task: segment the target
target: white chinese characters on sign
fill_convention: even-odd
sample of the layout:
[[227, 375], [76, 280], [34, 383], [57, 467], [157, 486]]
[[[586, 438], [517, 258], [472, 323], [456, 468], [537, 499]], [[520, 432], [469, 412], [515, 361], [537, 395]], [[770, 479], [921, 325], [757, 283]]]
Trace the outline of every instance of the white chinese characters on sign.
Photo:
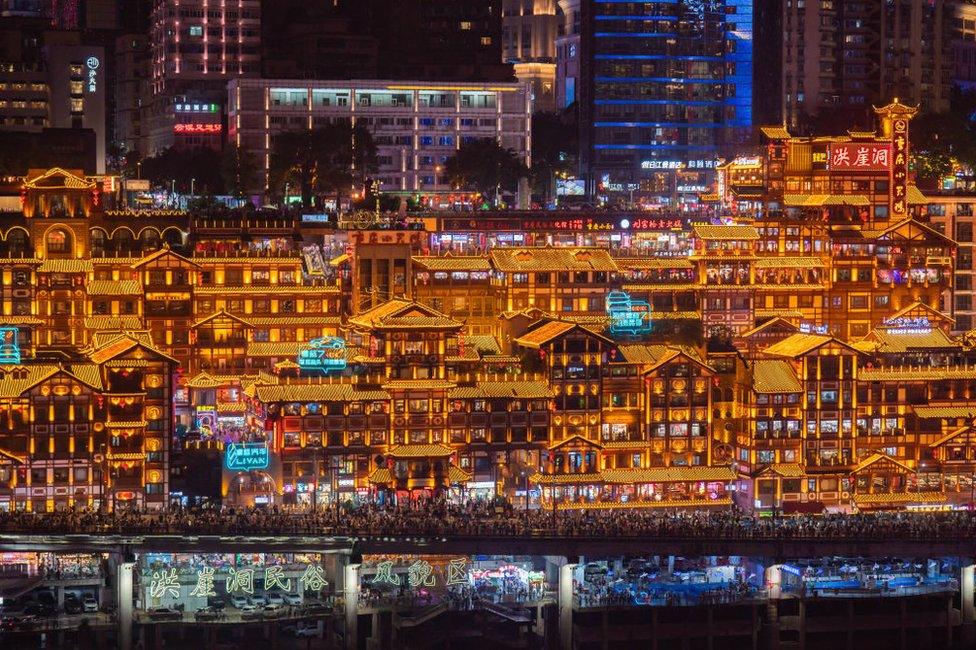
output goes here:
[[890, 155], [890, 145], [875, 143], [832, 143], [829, 149], [829, 166], [832, 171], [887, 171], [890, 167], [891, 160]]
[[215, 569], [212, 567], [205, 567], [197, 573], [197, 583], [193, 590], [189, 594], [192, 596], [204, 597], [217, 596], [215, 589]]
[[149, 587], [149, 597], [157, 599], [169, 596], [173, 598], [178, 598], [180, 594], [180, 590], [179, 577], [176, 569], [164, 569], [153, 572]]
[[227, 593], [232, 593], [236, 591], [241, 591], [248, 594], [254, 594], [254, 568], [240, 569], [230, 568], [228, 577], [226, 583], [226, 589]]

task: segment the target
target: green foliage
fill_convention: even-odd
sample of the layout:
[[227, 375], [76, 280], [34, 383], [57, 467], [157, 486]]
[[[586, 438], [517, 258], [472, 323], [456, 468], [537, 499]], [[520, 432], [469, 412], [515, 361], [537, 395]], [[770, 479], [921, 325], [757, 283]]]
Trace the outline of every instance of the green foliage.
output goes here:
[[209, 148], [202, 148], [180, 151], [170, 148], [156, 156], [143, 160], [141, 166], [142, 178], [149, 179], [154, 186], [169, 189], [174, 180], [176, 192], [185, 193], [193, 192], [200, 195], [225, 193], [224, 179], [221, 174], [221, 154]]
[[515, 153], [502, 147], [492, 138], [485, 138], [463, 144], [457, 152], [445, 162], [445, 171], [453, 186], [459, 189], [477, 191], [486, 196], [497, 198], [500, 190], [515, 191], [520, 178], [528, 176], [528, 170]]
[[226, 190], [236, 198], [244, 198], [248, 192], [261, 189], [260, 165], [257, 156], [248, 150], [238, 145], [230, 145], [225, 148], [221, 160], [221, 174]]
[[270, 182], [272, 191], [282, 196], [286, 185], [299, 189], [301, 193], [303, 206], [307, 208], [313, 206], [313, 198], [328, 193], [333, 193], [338, 200], [357, 183], [362, 183], [376, 167], [376, 145], [369, 131], [361, 126], [352, 126], [348, 123], [339, 123], [316, 129], [285, 132], [275, 136], [271, 155]]

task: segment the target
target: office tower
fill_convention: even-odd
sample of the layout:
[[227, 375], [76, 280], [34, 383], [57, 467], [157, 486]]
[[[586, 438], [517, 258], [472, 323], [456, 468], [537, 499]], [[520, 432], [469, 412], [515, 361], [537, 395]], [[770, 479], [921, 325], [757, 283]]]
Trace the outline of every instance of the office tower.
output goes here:
[[513, 63], [516, 76], [519, 80], [530, 84], [535, 100], [535, 110], [550, 111], [555, 109], [556, 40], [559, 24], [557, 13], [557, 4], [555, 0], [505, 0], [502, 11], [503, 31], [502, 45], [504, 62]]

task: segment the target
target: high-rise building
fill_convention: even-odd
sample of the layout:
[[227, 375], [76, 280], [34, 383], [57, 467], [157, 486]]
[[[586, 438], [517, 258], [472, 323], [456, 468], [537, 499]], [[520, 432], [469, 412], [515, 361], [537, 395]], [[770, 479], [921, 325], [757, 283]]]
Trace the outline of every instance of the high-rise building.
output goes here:
[[561, 12], [558, 33], [556, 40], [556, 107], [560, 109], [565, 108], [577, 101], [577, 87], [580, 71], [580, 0], [557, 0]]
[[784, 2], [782, 23], [784, 112], [789, 127], [799, 129], [817, 129], [817, 123], [846, 123], [863, 128], [868, 127], [873, 119], [872, 107], [896, 98], [927, 110], [942, 111], [948, 108], [952, 79], [952, 3], [926, 0], [890, 0], [886, 2]]
[[505, 0], [503, 4], [503, 33], [502, 44], [504, 61], [514, 64], [516, 77], [521, 81], [530, 84], [535, 101], [535, 110], [550, 111], [555, 109], [556, 40], [559, 24], [556, 0]]
[[219, 147], [222, 141], [222, 129], [210, 127], [211, 119], [206, 120], [207, 129], [202, 130], [182, 128], [178, 107], [188, 105], [222, 106], [226, 96], [226, 84], [229, 79], [260, 75], [261, 0], [155, 0], [151, 16], [151, 81], [154, 100], [143, 120], [148, 126], [147, 152], [151, 155], [170, 146], [206, 146]]
[[[7, 16], [0, 23], [0, 58], [4, 63], [0, 73], [0, 130], [31, 134], [18, 136], [16, 142], [19, 151], [22, 143], [29, 143], [30, 148], [42, 151], [56, 145], [74, 150], [87, 148], [94, 141], [94, 149], [81, 156], [85, 170], [90, 173], [103, 173], [106, 147], [106, 79], [104, 49], [97, 46], [83, 44], [78, 31], [53, 31], [45, 18]], [[49, 129], [59, 129], [56, 134]]]
[[142, 156], [146, 151], [146, 133], [142, 121], [143, 110], [150, 105], [152, 98], [148, 72], [150, 64], [150, 48], [148, 36], [141, 34], [125, 34], [117, 38], [115, 45], [114, 70], [115, 78], [115, 109], [113, 138], [123, 153], [135, 152]]
[[952, 50], [954, 64], [953, 83], [968, 90], [976, 88], [976, 0], [967, 0], [963, 2], [958, 2], [955, 7]]
[[717, 0], [677, 3], [624, 3], [607, 0], [584, 0], [581, 4], [581, 66], [579, 90], [581, 109], [581, 164], [589, 195], [678, 209], [696, 206], [701, 189], [711, 184], [718, 158], [732, 156], [736, 146], [750, 136], [752, 124], [753, 78], [753, 0]]

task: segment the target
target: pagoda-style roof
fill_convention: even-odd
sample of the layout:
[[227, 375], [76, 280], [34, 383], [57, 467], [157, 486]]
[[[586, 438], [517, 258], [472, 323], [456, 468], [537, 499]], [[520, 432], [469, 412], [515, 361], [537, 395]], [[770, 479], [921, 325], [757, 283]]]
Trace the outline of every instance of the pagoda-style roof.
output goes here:
[[906, 105], [899, 101], [899, 98], [895, 97], [891, 103], [881, 107], [872, 107], [876, 114], [884, 116], [904, 116], [910, 118], [918, 113], [920, 107]]
[[820, 269], [826, 267], [825, 261], [818, 257], [802, 256], [786, 256], [782, 257], [762, 257], [757, 259], [754, 265], [755, 269], [780, 269], [815, 268]]
[[145, 337], [128, 332], [122, 332], [114, 339], [96, 347], [90, 352], [89, 357], [97, 365], [125, 354], [136, 353], [137, 355], [145, 354], [178, 364], [177, 360], [154, 347]]
[[136, 270], [150, 264], [166, 258], [172, 259], [179, 264], [199, 268], [200, 265], [192, 260], [176, 253], [169, 248], [168, 244], [164, 244], [164, 246], [158, 250], [143, 257], [130, 266]]
[[760, 128], [760, 132], [766, 137], [772, 140], [787, 140], [792, 137], [788, 130], [783, 126], [764, 126]]
[[587, 335], [600, 339], [609, 345], [613, 345], [614, 341], [600, 332], [578, 323], [561, 320], [542, 320], [513, 342], [526, 348], [538, 349], [554, 340], [572, 332], [581, 331]]
[[369, 330], [459, 330], [465, 325], [430, 307], [419, 302], [395, 298], [350, 318], [348, 322], [352, 326]]
[[247, 328], [253, 328], [253, 325], [249, 322], [235, 315], [230, 313], [222, 309], [221, 310], [200, 319], [190, 325], [190, 329], [195, 329], [200, 327], [213, 321], [222, 320], [229, 320], [237, 323]]
[[138, 296], [143, 294], [143, 288], [140, 282], [136, 280], [94, 280], [87, 283], [86, 290], [87, 295], [92, 296]]
[[782, 331], [788, 335], [799, 332], [799, 327], [790, 321], [780, 316], [776, 316], [749, 330], [741, 334], [739, 338], [747, 339], [761, 333], [769, 333], [777, 329]]
[[255, 385], [254, 392], [256, 397], [260, 402], [267, 403], [294, 402], [329, 402], [372, 401], [389, 400], [390, 396], [388, 392], [380, 390], [360, 390], [351, 384], [339, 383], [291, 383], [289, 384], [263, 385]]
[[513, 399], [547, 399], [552, 398], [554, 394], [552, 388], [545, 381], [482, 381], [473, 386], [462, 386], [449, 390], [448, 399], [508, 398]]
[[617, 264], [605, 248], [590, 247], [582, 248], [560, 248], [540, 247], [506, 248], [493, 248], [490, 254], [491, 263], [498, 271], [510, 273], [515, 272], [601, 271], [612, 272], [619, 270]]
[[955, 319], [943, 312], [920, 301], [917, 301], [906, 306], [892, 314], [886, 321], [889, 322], [902, 318], [924, 318], [941, 324], [946, 326], [950, 326], [955, 323]]
[[394, 458], [446, 458], [451, 456], [453, 452], [451, 448], [441, 444], [405, 444], [396, 446], [389, 451], [389, 455]]
[[96, 183], [85, 176], [83, 170], [69, 170], [59, 167], [55, 167], [45, 170], [39, 170], [35, 169], [29, 170], [28, 174], [23, 183], [23, 189], [28, 190], [37, 189], [41, 190], [56, 189], [91, 190], [96, 187]]
[[856, 474], [873, 467], [876, 470], [882, 470], [895, 471], [899, 473], [916, 473], [916, 470], [902, 462], [882, 452], [875, 452], [865, 458], [856, 465], [852, 472]]
[[803, 393], [803, 387], [789, 362], [782, 360], [771, 360], [761, 359], [753, 362], [752, 367], [753, 372], [752, 387], [757, 394]]
[[413, 264], [423, 269], [431, 271], [489, 271], [491, 267], [488, 256], [454, 256], [449, 253], [442, 256], [416, 256], [412, 257]]
[[762, 350], [767, 355], [791, 358], [797, 358], [810, 353], [826, 345], [835, 344], [856, 352], [861, 352], [841, 340], [828, 335], [797, 333]]
[[942, 329], [935, 327], [927, 330], [911, 331], [902, 331], [896, 327], [883, 326], [872, 330], [862, 341], [852, 344], [857, 348], [868, 352], [881, 353], [901, 353], [916, 350], [933, 350], [948, 351], [961, 348], [961, 344], [950, 339]]
[[695, 237], [704, 240], [727, 241], [747, 241], [758, 240], [760, 237], [758, 231], [754, 226], [748, 225], [721, 225], [699, 224], [693, 227]]
[[66, 259], [45, 259], [36, 271], [39, 273], [63, 273], [67, 274], [82, 273], [86, 274], [93, 272], [93, 266], [90, 259], [83, 259], [70, 258]]

